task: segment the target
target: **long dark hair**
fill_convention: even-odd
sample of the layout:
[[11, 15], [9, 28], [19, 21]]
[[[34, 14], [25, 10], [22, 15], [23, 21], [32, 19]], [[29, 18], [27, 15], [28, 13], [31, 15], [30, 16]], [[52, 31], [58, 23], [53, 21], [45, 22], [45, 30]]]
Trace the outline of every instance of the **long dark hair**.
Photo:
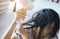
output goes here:
[[[28, 22], [22, 24], [25, 25], [30, 25], [31, 27], [24, 28], [27, 29], [36, 27], [40, 27], [39, 34], [38, 33], [38, 38], [36, 39], [41, 39], [41, 34], [43, 30], [43, 28], [47, 27], [44, 25], [46, 25], [51, 22], [54, 21], [55, 22], [53, 32], [51, 33], [51, 37], [57, 36], [56, 35], [56, 34], [59, 30], [59, 16], [57, 12], [56, 12], [52, 9], [43, 9], [41, 10], [36, 12], [32, 17], [32, 19], [28, 20]], [[34, 22], [33, 23], [33, 24], [30, 23]]]

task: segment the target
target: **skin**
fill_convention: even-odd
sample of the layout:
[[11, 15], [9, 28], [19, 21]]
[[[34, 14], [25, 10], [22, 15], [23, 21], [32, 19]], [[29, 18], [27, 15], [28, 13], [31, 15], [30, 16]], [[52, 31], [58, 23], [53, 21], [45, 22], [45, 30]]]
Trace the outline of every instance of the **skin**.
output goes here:
[[23, 27], [22, 25], [20, 29], [19, 29], [21, 37], [24, 39], [29, 39], [29, 38], [26, 32]]

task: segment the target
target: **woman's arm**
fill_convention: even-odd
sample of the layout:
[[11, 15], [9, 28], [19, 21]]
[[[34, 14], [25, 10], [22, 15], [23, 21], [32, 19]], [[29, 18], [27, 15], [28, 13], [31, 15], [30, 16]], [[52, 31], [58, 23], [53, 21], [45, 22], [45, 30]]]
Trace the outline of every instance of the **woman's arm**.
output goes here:
[[16, 13], [17, 16], [15, 21], [13, 22], [8, 31], [3, 37], [3, 39], [10, 39], [11, 36], [16, 26], [16, 20], [23, 19], [25, 18], [26, 14], [26, 9], [21, 9], [16, 12], [17, 14]]
[[4, 34], [3, 39], [10, 39], [11, 36], [15, 27], [16, 23], [15, 21], [12, 25], [13, 26], [10, 26], [9, 30], [8, 30], [6, 34], [5, 32], [5, 36]]

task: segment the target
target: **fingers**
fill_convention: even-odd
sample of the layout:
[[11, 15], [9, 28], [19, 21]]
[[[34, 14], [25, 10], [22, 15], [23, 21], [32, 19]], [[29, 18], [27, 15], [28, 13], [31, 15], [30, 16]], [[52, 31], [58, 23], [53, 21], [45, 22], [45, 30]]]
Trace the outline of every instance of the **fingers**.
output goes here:
[[17, 19], [19, 20], [20, 19], [24, 19], [26, 15], [26, 12], [27, 10], [23, 8], [21, 10], [20, 8], [17, 12], [16, 10]]

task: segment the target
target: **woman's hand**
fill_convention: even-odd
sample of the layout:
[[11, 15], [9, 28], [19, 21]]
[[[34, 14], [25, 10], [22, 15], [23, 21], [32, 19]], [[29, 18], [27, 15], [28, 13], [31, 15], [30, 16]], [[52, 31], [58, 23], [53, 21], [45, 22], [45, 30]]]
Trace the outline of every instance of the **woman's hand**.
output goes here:
[[31, 1], [29, 0], [21, 0], [21, 4], [22, 3], [24, 8], [28, 10], [31, 10], [33, 7], [33, 5]]
[[23, 27], [22, 25], [19, 30], [20, 34], [23, 39], [29, 39], [29, 38], [26, 32]]

